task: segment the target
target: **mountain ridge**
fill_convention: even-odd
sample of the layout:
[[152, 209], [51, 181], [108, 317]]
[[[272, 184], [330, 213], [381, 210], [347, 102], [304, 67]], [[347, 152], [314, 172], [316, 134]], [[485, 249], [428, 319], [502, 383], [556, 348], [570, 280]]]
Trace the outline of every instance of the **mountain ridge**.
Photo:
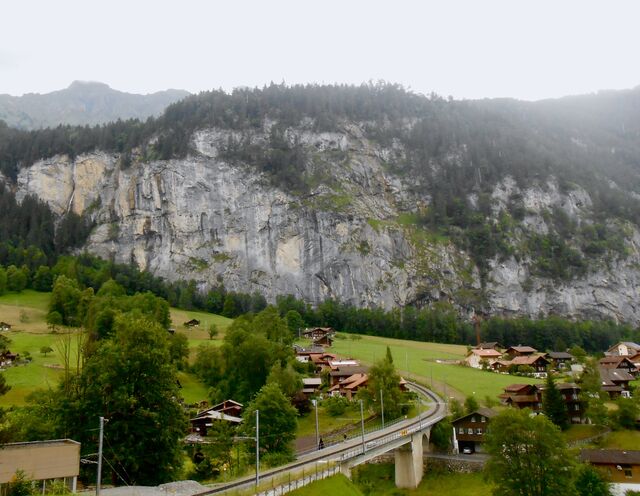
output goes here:
[[167, 106], [189, 95], [189, 91], [170, 89], [148, 94], [135, 94], [112, 89], [108, 84], [92, 81], [81, 81], [75, 80], [66, 88], [46, 93], [27, 93], [21, 96], [14, 96], [0, 93], [0, 120], [4, 120], [10, 126], [22, 129], [34, 129], [64, 125], [94, 125], [133, 118], [143, 120], [148, 117], [160, 115]]

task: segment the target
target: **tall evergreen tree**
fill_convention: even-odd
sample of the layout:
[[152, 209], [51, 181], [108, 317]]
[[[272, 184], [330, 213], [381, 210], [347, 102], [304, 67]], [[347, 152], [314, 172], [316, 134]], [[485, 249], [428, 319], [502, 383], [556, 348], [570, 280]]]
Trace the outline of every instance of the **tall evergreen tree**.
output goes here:
[[563, 430], [565, 430], [570, 426], [570, 421], [566, 403], [561, 392], [557, 387], [551, 373], [548, 372], [543, 393], [543, 411], [545, 414], [552, 422]]

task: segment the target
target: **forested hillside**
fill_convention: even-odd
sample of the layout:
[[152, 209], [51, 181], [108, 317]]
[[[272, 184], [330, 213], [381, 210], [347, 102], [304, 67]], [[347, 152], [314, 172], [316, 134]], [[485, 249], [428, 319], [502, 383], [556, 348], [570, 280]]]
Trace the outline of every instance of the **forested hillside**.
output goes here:
[[[640, 89], [529, 103], [512, 100], [457, 101], [433, 95], [426, 97], [387, 83], [358, 86], [285, 86], [204, 92], [169, 106], [162, 116], [145, 121], [129, 120], [91, 128], [67, 126], [28, 132], [0, 126], [0, 168], [12, 183], [17, 180], [18, 195], [37, 194], [58, 209], [86, 213], [97, 225], [87, 245], [98, 254], [134, 263], [159, 275], [195, 279], [200, 287], [210, 287], [222, 280], [241, 293], [263, 292], [268, 300], [289, 292], [316, 304], [328, 296], [359, 306], [427, 305], [443, 299], [463, 309], [480, 308], [512, 314], [606, 315], [636, 321], [640, 314], [629, 298], [637, 291], [638, 225], [640, 214]], [[64, 199], [52, 198], [43, 174], [57, 182], [80, 167], [96, 169], [104, 189], [96, 194], [94, 185], [83, 190], [78, 177], [68, 176]], [[301, 237], [313, 250], [290, 255], [293, 266], [282, 272], [278, 254], [296, 250]], [[276, 205], [279, 212], [266, 223], [270, 230], [248, 228]], [[238, 248], [239, 238], [258, 251]], [[190, 185], [176, 183], [175, 176], [184, 176]], [[592, 291], [597, 284], [605, 284], [605, 293]], [[279, 191], [288, 198], [282, 205]], [[292, 225], [301, 231], [292, 236]]]

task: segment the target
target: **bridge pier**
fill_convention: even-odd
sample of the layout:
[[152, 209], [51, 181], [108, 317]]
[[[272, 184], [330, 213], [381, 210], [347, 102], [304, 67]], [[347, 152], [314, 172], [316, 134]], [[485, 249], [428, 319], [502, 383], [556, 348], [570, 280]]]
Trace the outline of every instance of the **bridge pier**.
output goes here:
[[430, 428], [428, 432], [417, 432], [412, 434], [410, 442], [400, 447], [395, 450], [395, 482], [397, 487], [402, 488], [416, 488], [420, 483], [424, 473], [423, 450], [423, 439], [426, 437], [428, 444]]

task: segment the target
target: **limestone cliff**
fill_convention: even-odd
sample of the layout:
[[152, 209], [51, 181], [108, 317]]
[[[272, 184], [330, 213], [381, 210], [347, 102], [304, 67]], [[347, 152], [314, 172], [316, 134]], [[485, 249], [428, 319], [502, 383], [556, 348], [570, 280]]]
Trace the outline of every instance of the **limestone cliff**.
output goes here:
[[[194, 152], [186, 159], [159, 161], [134, 160], [129, 168], [121, 168], [118, 155], [97, 152], [70, 159], [59, 155], [20, 170], [17, 182], [18, 197], [35, 193], [61, 215], [68, 210], [89, 215], [98, 223], [85, 248], [103, 257], [130, 262], [168, 279], [195, 279], [203, 288], [223, 280], [226, 288], [248, 292], [259, 291], [272, 301], [279, 294], [293, 294], [315, 303], [331, 296], [358, 306], [374, 304], [386, 307], [443, 300], [458, 304], [462, 312], [480, 304], [493, 313], [541, 315], [552, 313], [573, 317], [605, 316], [640, 324], [640, 234], [633, 224], [624, 225], [626, 254], [594, 263], [584, 275], [567, 280], [555, 281], [536, 275], [526, 254], [491, 259], [484, 287], [472, 258], [448, 239], [432, 235], [411, 221], [411, 215], [429, 204], [430, 196], [417, 193], [411, 177], [396, 175], [388, 162], [404, 152], [395, 145], [386, 148], [367, 139], [358, 125], [348, 125], [342, 132], [318, 133], [302, 129], [289, 129], [289, 138], [303, 144], [310, 158], [304, 168], [318, 179], [307, 195], [294, 195], [274, 187], [265, 176], [248, 166], [231, 163], [219, 152], [234, 131], [215, 129], [197, 132], [193, 138]], [[555, 207], [580, 223], [588, 214], [592, 204], [588, 192], [577, 186], [562, 190], [553, 177], [521, 191], [508, 176], [495, 186], [492, 196], [493, 214], [497, 219], [515, 193], [522, 199], [526, 213], [514, 232], [515, 243], [520, 229], [544, 233], [547, 228], [546, 212]], [[267, 140], [268, 127], [251, 135], [256, 142]]]

